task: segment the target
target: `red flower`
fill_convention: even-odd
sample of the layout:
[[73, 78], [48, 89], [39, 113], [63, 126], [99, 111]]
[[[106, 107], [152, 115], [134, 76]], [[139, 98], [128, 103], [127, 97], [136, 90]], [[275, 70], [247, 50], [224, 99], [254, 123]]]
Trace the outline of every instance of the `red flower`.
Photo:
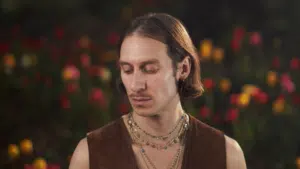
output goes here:
[[300, 104], [300, 95], [295, 93], [292, 95], [292, 100], [293, 104], [297, 105]]
[[230, 104], [235, 105], [236, 105], [239, 97], [239, 94], [231, 94], [230, 97]]
[[203, 80], [203, 84], [206, 89], [212, 89], [214, 85], [214, 83], [212, 79], [211, 78], [207, 78]]
[[280, 94], [277, 98], [277, 100], [284, 100], [285, 98], [283, 94]]
[[78, 88], [78, 84], [76, 83], [70, 83], [68, 84], [67, 85], [67, 91], [68, 93], [72, 93], [76, 91]]
[[234, 52], [235, 52], [239, 51], [241, 44], [243, 38], [245, 34], [245, 31], [243, 27], [236, 27], [233, 32], [233, 36], [231, 42], [231, 47]]
[[209, 108], [207, 106], [203, 106], [202, 109], [201, 107], [199, 113], [200, 117], [204, 118], [208, 118], [209, 117], [211, 113]]
[[227, 121], [231, 122], [237, 120], [239, 113], [238, 115], [238, 110], [234, 108], [230, 108], [232, 109], [229, 109], [225, 117], [225, 121]]
[[0, 54], [3, 54], [8, 52], [9, 50], [9, 44], [7, 43], [0, 43]]
[[236, 39], [232, 39], [231, 42], [231, 49], [235, 52], [239, 51], [240, 47], [240, 41]]
[[268, 100], [268, 96], [265, 92], [261, 91], [258, 92], [254, 94], [255, 101], [256, 101], [261, 104], [266, 104]]
[[55, 28], [55, 36], [56, 38], [61, 40], [63, 38], [64, 34], [64, 29], [60, 27], [56, 27], [58, 28]]
[[272, 67], [275, 68], [279, 68], [280, 66], [280, 61], [278, 56], [275, 56], [272, 61]]
[[115, 32], [113, 32], [109, 34], [107, 38], [109, 44], [112, 45], [116, 45], [118, 42], [120, 38], [118, 34]]
[[300, 68], [300, 60], [299, 59], [295, 57], [296, 58], [292, 58], [290, 62], [290, 67], [292, 70], [296, 70]]
[[60, 99], [62, 108], [66, 109], [70, 108], [70, 102], [68, 98], [64, 95], [62, 95]]
[[245, 31], [243, 27], [236, 27], [234, 30], [233, 35], [233, 39], [238, 40], [238, 41], [242, 40], [245, 34]]

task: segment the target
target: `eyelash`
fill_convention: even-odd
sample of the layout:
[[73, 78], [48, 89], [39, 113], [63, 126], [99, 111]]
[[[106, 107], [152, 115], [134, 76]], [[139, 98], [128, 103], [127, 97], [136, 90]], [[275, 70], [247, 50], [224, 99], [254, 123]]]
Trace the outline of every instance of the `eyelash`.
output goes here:
[[[147, 70], [144, 68], [142, 68], [142, 71], [146, 73], [153, 74], [157, 72], [159, 70], [157, 69], [151, 70]], [[128, 71], [122, 70], [124, 71], [124, 73], [129, 74], [133, 71], [131, 70], [126, 70]]]

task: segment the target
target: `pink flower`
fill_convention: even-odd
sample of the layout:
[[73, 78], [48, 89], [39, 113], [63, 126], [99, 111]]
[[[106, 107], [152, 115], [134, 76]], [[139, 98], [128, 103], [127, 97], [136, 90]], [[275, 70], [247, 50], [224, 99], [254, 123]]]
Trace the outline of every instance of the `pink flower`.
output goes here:
[[104, 106], [106, 104], [103, 92], [100, 88], [93, 88], [90, 94], [90, 101], [92, 102], [96, 102], [100, 104], [102, 106]]
[[281, 84], [282, 88], [288, 92], [289, 93], [291, 93], [295, 91], [295, 86], [290, 77], [288, 74], [283, 74], [281, 77]]
[[260, 33], [256, 32], [253, 32], [250, 37], [250, 44], [252, 45], [256, 45], [254, 46], [259, 45], [260, 45], [262, 41], [262, 39]]
[[88, 67], [90, 64], [90, 56], [87, 54], [82, 54], [80, 58], [81, 59], [81, 63], [83, 67]]
[[69, 65], [65, 67], [63, 71], [63, 79], [66, 80], [75, 80], [79, 79], [80, 75], [80, 73], [78, 69], [73, 65]]
[[199, 113], [200, 117], [204, 118], [208, 118], [209, 117], [211, 113], [208, 107], [207, 106], [203, 106], [202, 109], [201, 107]]

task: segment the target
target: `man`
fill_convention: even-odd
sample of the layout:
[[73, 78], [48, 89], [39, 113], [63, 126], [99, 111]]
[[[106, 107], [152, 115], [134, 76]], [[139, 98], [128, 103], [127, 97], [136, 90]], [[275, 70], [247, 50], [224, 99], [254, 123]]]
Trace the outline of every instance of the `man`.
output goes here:
[[70, 169], [120, 169], [124, 168], [155, 169], [171, 168], [194, 169], [198, 168], [211, 169], [247, 169], [243, 153], [238, 143], [224, 134], [220, 131], [201, 122], [184, 111], [180, 101], [186, 98], [196, 98], [202, 94], [203, 90], [200, 78], [200, 65], [196, 50], [185, 28], [178, 19], [166, 14], [148, 14], [137, 18], [132, 22], [121, 43], [119, 64], [121, 73], [121, 90], [125, 91], [134, 110], [115, 121], [88, 134], [86, 138], [82, 139], [77, 146], [73, 155], [70, 165]]

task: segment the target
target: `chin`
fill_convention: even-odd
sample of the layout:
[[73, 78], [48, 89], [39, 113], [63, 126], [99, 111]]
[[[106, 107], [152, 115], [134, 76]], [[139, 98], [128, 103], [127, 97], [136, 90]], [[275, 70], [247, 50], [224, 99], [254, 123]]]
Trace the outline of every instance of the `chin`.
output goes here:
[[140, 116], [145, 117], [149, 117], [156, 116], [157, 114], [155, 110], [151, 108], [144, 108], [134, 107], [134, 113], [135, 113]]

